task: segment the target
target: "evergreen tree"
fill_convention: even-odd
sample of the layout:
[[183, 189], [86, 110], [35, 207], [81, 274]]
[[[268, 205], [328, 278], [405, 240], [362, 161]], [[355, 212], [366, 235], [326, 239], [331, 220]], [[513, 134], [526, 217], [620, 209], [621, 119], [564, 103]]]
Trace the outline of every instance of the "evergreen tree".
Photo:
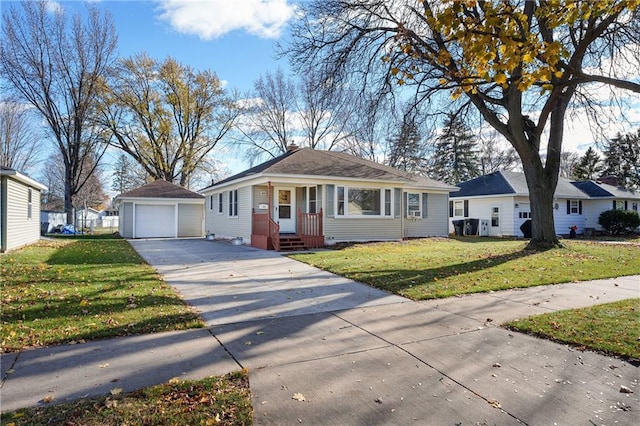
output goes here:
[[436, 139], [434, 152], [429, 173], [432, 178], [446, 182], [450, 184], [456, 184], [480, 176], [480, 168], [478, 154], [476, 147], [476, 140], [471, 131], [464, 123], [459, 116], [450, 113], [444, 124], [444, 128], [441, 135]]
[[616, 177], [620, 186], [630, 189], [636, 189], [640, 188], [640, 128], [635, 134], [631, 133], [624, 135], [618, 133], [616, 137], [608, 141], [603, 152], [605, 156], [604, 162], [605, 166], [604, 174]]
[[602, 163], [600, 157], [592, 147], [590, 146], [573, 169], [571, 177], [576, 180], [596, 180], [600, 175], [603, 169]]
[[390, 152], [388, 161], [390, 166], [409, 172], [418, 172], [424, 168], [424, 149], [421, 136], [414, 121], [409, 119], [405, 116], [397, 136], [389, 140]]
[[133, 161], [130, 157], [123, 153], [121, 153], [114, 166], [113, 180], [111, 189], [120, 194], [145, 184], [144, 173], [140, 166]]

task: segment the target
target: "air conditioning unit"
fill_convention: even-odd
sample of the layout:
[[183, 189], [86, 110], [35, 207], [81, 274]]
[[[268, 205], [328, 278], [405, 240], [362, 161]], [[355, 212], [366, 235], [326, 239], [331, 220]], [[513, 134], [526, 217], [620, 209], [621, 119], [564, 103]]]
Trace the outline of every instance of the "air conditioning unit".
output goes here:
[[420, 218], [421, 216], [421, 212], [419, 211], [413, 211], [412, 210], [411, 215], [416, 218]]

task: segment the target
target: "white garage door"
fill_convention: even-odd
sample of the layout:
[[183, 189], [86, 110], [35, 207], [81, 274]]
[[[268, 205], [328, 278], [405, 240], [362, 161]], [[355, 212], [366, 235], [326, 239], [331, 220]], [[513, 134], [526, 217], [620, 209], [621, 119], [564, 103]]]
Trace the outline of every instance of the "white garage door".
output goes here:
[[135, 210], [135, 238], [148, 238], [175, 237], [175, 206], [171, 205], [141, 205], [137, 204]]

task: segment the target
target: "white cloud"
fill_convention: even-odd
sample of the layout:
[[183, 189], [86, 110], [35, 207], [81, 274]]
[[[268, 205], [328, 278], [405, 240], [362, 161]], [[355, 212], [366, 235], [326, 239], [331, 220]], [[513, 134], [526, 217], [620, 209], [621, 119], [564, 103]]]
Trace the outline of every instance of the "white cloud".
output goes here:
[[234, 30], [242, 30], [254, 35], [264, 38], [278, 38], [287, 21], [295, 14], [295, 7], [286, 0], [160, 0], [159, 5], [162, 12], [161, 19], [168, 21], [173, 28], [182, 33], [196, 35], [202, 39], [208, 40], [220, 37]]
[[49, 0], [46, 4], [46, 9], [49, 13], [58, 14], [59, 14], [63, 12], [63, 8], [61, 4], [57, 1]]

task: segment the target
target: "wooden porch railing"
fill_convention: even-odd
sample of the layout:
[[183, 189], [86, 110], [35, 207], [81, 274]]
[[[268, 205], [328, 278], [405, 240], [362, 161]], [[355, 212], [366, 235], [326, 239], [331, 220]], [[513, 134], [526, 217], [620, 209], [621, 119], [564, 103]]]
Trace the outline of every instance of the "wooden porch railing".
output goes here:
[[[269, 217], [268, 213], [257, 213], [254, 209], [252, 217], [251, 246], [264, 249], [274, 249], [279, 252], [281, 248], [280, 229], [279, 224]], [[304, 213], [298, 208], [297, 217], [297, 236], [303, 241], [306, 248], [315, 248], [324, 247], [325, 243], [324, 240], [322, 219], [323, 215], [322, 209], [317, 213]]]
[[271, 243], [276, 251], [280, 251], [280, 225], [271, 219], [269, 219], [269, 234], [271, 242]]
[[268, 213], [256, 213], [254, 209], [252, 216], [252, 234], [264, 236], [269, 236], [268, 225]]
[[304, 213], [298, 208], [297, 219], [297, 235], [304, 241], [306, 248], [315, 248], [324, 247], [323, 222], [322, 218], [323, 216], [323, 211], [321, 208], [319, 213]]

